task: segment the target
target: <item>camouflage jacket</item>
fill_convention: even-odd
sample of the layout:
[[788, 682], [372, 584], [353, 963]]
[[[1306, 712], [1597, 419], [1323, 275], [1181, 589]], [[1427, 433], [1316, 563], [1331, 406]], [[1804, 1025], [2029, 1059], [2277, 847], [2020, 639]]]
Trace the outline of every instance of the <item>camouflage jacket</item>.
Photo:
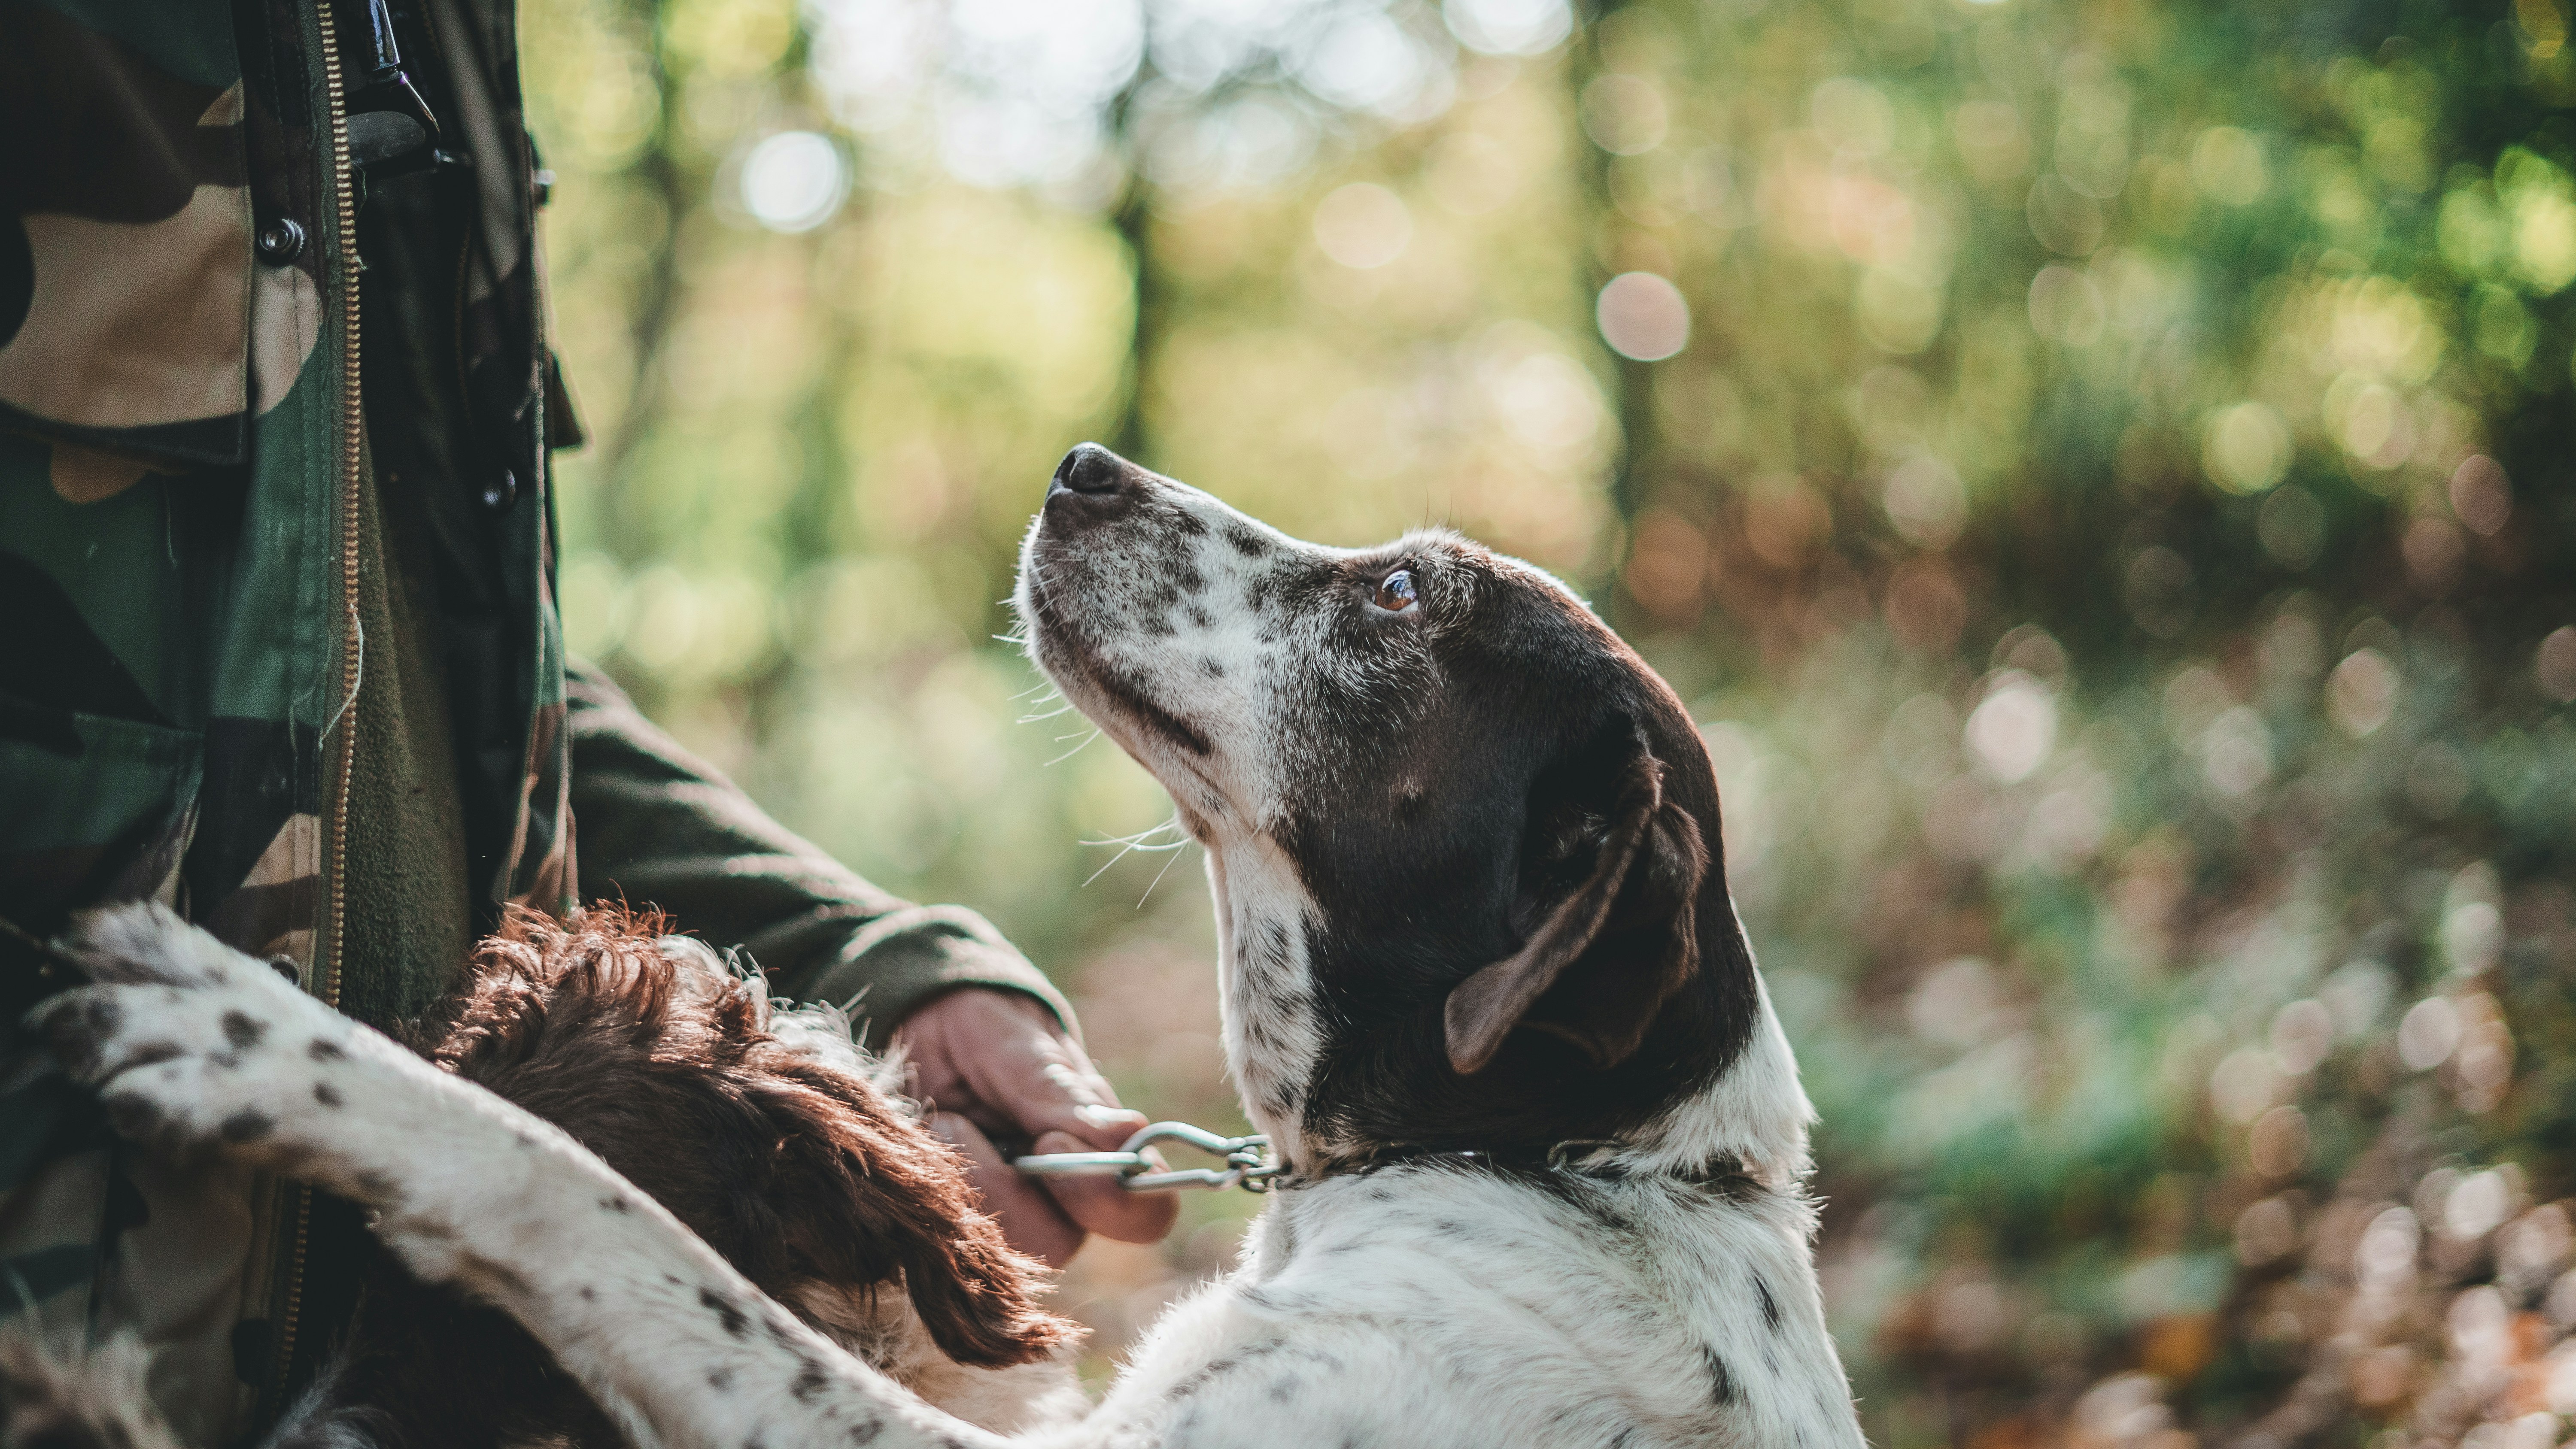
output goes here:
[[[534, 218], [544, 187], [521, 122], [510, 0], [506, 0], [88, 0], [0, 0], [0, 917], [41, 935], [88, 903], [158, 896], [242, 949], [275, 958], [351, 1015], [391, 1025], [443, 996], [466, 943], [513, 900], [553, 909], [589, 894], [661, 904], [717, 943], [745, 946], [790, 995], [865, 1001], [880, 1024], [952, 984], [1015, 986], [1070, 1014], [1040, 974], [974, 915], [895, 901], [799, 840], [645, 722], [604, 678], [565, 663], [553, 601], [549, 450], [574, 439], [542, 333]], [[213, 1167], [180, 1170], [120, 1146], [32, 1042], [14, 1036], [0, 1056], [0, 1288], [63, 1332], [135, 1331], [155, 1353], [154, 1393], [189, 1442], [225, 1443], [268, 1419], [351, 1310], [354, 1216], [303, 1188]], [[33, 956], [0, 943], [7, 1023], [46, 989]]]

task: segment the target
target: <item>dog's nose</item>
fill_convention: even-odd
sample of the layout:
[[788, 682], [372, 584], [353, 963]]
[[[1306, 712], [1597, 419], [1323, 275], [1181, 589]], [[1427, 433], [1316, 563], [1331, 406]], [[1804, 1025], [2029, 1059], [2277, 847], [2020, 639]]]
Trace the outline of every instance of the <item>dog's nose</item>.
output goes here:
[[1053, 476], [1049, 493], [1064, 491], [1098, 497], [1117, 493], [1131, 466], [1116, 454], [1095, 443], [1086, 442], [1076, 446], [1063, 458]]

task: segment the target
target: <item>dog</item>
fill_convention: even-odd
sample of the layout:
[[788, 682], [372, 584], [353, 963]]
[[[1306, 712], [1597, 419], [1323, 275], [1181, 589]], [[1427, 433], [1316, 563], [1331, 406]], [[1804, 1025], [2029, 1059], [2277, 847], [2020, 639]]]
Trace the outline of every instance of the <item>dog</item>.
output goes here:
[[[775, 1300], [930, 1401], [985, 1427], [1007, 1428], [1081, 1402], [1064, 1353], [1080, 1330], [1038, 1306], [1049, 1279], [1042, 1265], [1011, 1250], [976, 1201], [961, 1158], [927, 1131], [893, 1087], [902, 1064], [865, 1055], [839, 1011], [772, 1001], [763, 981], [650, 912], [590, 907], [564, 923], [518, 909], [462, 964], [460, 990], [405, 1038], [419, 1057], [559, 1127], [662, 1206]], [[625, 1437], [512, 1319], [443, 1285], [423, 1282], [370, 1242], [357, 1268], [356, 1315], [314, 1383], [266, 1438], [270, 1449], [395, 1449], [399, 1446], [538, 1445], [614, 1449]], [[145, 1363], [130, 1340], [111, 1339], [96, 1352], [57, 1352], [16, 1332], [0, 1336], [0, 1445], [149, 1449], [174, 1443], [143, 1393]], [[143, 929], [176, 931], [175, 918], [145, 910]]]
[[1097, 1407], [1005, 1436], [942, 1412], [796, 1315], [569, 1135], [329, 1012], [261, 966], [142, 908], [90, 919], [77, 940], [100, 982], [47, 1009], [66, 1061], [145, 1139], [203, 1145], [327, 1186], [373, 1208], [380, 1237], [422, 1279], [456, 1285], [512, 1314], [638, 1445], [815, 1446], [1731, 1445], [1856, 1449], [1862, 1439], [1813, 1274], [1806, 1100], [1724, 882], [1716, 780], [1692, 721], [1669, 688], [1572, 593], [1541, 571], [1440, 532], [1357, 552], [1296, 542], [1197, 491], [1086, 444], [1063, 459], [1023, 548], [1016, 604], [1032, 659], [1066, 697], [1160, 779], [1206, 854], [1219, 915], [1224, 1049], [1248, 1110], [1285, 1167], [1233, 1273], [1167, 1311]]

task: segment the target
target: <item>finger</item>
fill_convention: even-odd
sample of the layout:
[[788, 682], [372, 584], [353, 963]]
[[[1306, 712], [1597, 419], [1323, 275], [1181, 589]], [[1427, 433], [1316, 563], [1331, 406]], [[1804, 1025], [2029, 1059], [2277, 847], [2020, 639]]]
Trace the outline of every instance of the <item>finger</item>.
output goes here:
[[[1110, 1148], [1142, 1122], [1118, 1110], [1115, 1096], [1044, 1005], [1023, 994], [982, 989], [950, 991], [911, 1014], [894, 1039], [909, 1057], [909, 1093], [942, 1109], [961, 1111], [992, 1133], [1024, 1139], [1046, 1130], [1066, 1130]], [[1101, 1116], [1095, 1108], [1106, 1108], [1117, 1115]]]
[[1065, 1150], [1113, 1150], [1150, 1121], [1145, 1114], [1120, 1105], [1114, 1089], [1100, 1076], [1078, 1046], [1060, 1033], [1048, 1033], [1032, 1040], [1028, 1052], [1009, 1054], [989, 1063], [981, 1085], [983, 1101], [1032, 1136], [1053, 1132], [1069, 1133], [1082, 1145]]
[[[1144, 1114], [1120, 1106], [1114, 1090], [1045, 1008], [1030, 997], [972, 989], [949, 994], [916, 1013], [904, 1029], [924, 1081], [948, 1080], [951, 1094], [937, 1095], [939, 1107], [960, 1113], [987, 1133], [1036, 1139], [1036, 1151], [1114, 1150], [1150, 1121]], [[1018, 1181], [993, 1193], [1023, 1190], [1064, 1211], [1077, 1234], [1085, 1227], [1122, 1241], [1152, 1242], [1169, 1230], [1178, 1207], [1166, 1194], [1129, 1194], [1111, 1178], [1050, 1178], [1042, 1186]]]
[[[1180, 1206], [1174, 1194], [1163, 1192], [1129, 1192], [1112, 1177], [1061, 1177], [1045, 1179], [1044, 1188], [1064, 1214], [1082, 1229], [1121, 1242], [1142, 1244], [1157, 1242], [1171, 1230]], [[1039, 1153], [1074, 1152], [1086, 1150], [1090, 1143], [1067, 1132], [1049, 1132], [1038, 1137], [1034, 1150]]]
[[982, 1195], [984, 1210], [996, 1219], [1012, 1246], [1057, 1268], [1065, 1266], [1079, 1249], [1086, 1234], [1043, 1189], [1013, 1168], [987, 1136], [970, 1121], [955, 1112], [939, 1112], [930, 1117], [929, 1126], [967, 1157], [970, 1177]]

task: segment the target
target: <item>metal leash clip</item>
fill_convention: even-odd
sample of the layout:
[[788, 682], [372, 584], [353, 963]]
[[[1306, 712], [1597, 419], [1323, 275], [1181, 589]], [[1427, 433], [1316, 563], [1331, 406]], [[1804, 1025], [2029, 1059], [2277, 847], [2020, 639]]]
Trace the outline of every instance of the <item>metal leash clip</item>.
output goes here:
[[[1267, 1136], [1224, 1137], [1181, 1121], [1154, 1122], [1130, 1136], [1118, 1151], [1024, 1155], [1011, 1160], [1016, 1171], [1033, 1176], [1115, 1176], [1126, 1191], [1149, 1192], [1202, 1187], [1216, 1189], [1235, 1187], [1262, 1193], [1286, 1167], [1269, 1159]], [[1225, 1169], [1156, 1170], [1142, 1150], [1149, 1145], [1166, 1141], [1182, 1143], [1226, 1160]]]

